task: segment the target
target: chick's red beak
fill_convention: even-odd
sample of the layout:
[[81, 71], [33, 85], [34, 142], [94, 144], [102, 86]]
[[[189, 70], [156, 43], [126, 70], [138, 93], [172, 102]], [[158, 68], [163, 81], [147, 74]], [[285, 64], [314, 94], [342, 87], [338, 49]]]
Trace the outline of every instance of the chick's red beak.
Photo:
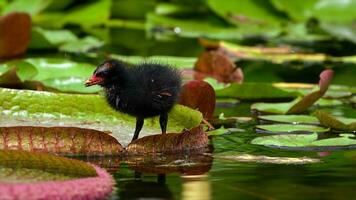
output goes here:
[[85, 81], [85, 86], [87, 87], [103, 83], [103, 78], [99, 77], [98, 78], [95, 74], [93, 75], [92, 76], [92, 77]]

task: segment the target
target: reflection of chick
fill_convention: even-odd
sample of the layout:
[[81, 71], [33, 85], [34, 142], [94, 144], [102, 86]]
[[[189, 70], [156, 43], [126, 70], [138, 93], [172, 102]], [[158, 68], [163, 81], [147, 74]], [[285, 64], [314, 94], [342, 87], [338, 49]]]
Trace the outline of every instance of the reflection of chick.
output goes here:
[[103, 87], [105, 92], [108, 103], [115, 109], [119, 111], [136, 117], [136, 128], [132, 140], [136, 140], [138, 137], [144, 123], [144, 119], [149, 117], [160, 116], [160, 124], [162, 133], [166, 132], [168, 117], [168, 113], [177, 101], [181, 85], [181, 78], [179, 73], [175, 70], [165, 65], [145, 63], [133, 66], [129, 66], [124, 62], [117, 60], [108, 60], [99, 65], [90, 79], [85, 82], [86, 86], [99, 85]]
[[174, 199], [173, 196], [172, 192], [171, 192], [166, 184], [159, 183], [153, 182], [144, 182], [140, 180], [135, 180], [137, 181], [131, 181], [125, 182], [119, 185], [120, 190], [119, 194], [119, 198], [122, 199]]

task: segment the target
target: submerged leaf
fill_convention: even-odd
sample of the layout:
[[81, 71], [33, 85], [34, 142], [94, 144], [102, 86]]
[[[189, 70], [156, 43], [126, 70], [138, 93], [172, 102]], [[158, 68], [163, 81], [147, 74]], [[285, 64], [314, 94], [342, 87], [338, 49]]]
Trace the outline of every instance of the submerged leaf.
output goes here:
[[0, 142], [0, 149], [9, 150], [7, 149], [18, 150], [35, 151], [58, 154], [65, 155], [118, 155], [122, 153], [123, 149], [120, 143], [113, 137], [103, 132], [95, 130], [70, 127], [41, 127], [19, 126], [17, 127], [0, 127], [0, 135], [2, 136]]
[[348, 131], [356, 131], [356, 120], [355, 118], [351, 118], [335, 117], [324, 111], [319, 110], [314, 113], [314, 114], [318, 119], [322, 125], [328, 127], [339, 130]]
[[207, 134], [203, 130], [201, 125], [190, 130], [185, 131], [181, 133], [175, 133], [161, 134], [148, 136], [138, 139], [134, 141], [128, 145], [127, 150], [129, 154], [151, 154], [162, 153], [166, 154], [175, 153], [179, 153], [201, 151], [208, 146], [209, 141]]
[[215, 96], [215, 92], [211, 85], [206, 82], [202, 81], [193, 80], [183, 85], [182, 90], [180, 94], [180, 104], [181, 104], [194, 109], [198, 109], [203, 115], [204, 118], [207, 119], [212, 118], [214, 113], [215, 107], [215, 102], [216, 98]]
[[180, 173], [184, 175], [198, 175], [207, 173], [211, 168], [213, 162], [213, 158], [211, 156], [200, 154], [191, 155], [187, 156], [183, 154], [170, 154], [172, 155], [157, 156], [159, 157], [153, 156], [131, 156], [125, 161], [134, 171], [144, 173], [164, 174], [175, 173]]

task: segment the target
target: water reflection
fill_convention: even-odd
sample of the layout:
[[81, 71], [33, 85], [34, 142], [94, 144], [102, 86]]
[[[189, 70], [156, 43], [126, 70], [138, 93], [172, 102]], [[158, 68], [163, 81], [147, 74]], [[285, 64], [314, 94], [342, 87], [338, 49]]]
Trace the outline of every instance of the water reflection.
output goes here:
[[208, 175], [206, 174], [201, 174], [199, 175], [183, 175], [182, 177], [183, 181], [182, 186], [182, 199], [185, 200], [210, 200], [211, 198], [211, 185], [208, 179]]

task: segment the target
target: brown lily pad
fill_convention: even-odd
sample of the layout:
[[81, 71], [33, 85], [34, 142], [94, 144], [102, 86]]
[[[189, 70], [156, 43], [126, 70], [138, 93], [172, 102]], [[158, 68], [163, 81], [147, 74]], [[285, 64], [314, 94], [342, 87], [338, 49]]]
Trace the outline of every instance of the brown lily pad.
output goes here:
[[0, 149], [7, 150], [22, 150], [38, 152], [44, 152], [65, 155], [119, 155], [123, 150], [121, 144], [113, 137], [103, 132], [96, 130], [72, 127], [46, 127], [24, 126], [18, 126], [14, 127], [0, 127], [0, 133], [1, 137], [0, 142]]
[[204, 119], [209, 119], [213, 117], [213, 115], [215, 108], [215, 102], [216, 100], [215, 91], [211, 85], [205, 81], [193, 80], [183, 85], [182, 90], [180, 96], [180, 104], [194, 109], [198, 109], [203, 115]]
[[212, 50], [210, 51], [206, 51], [201, 54], [195, 64], [194, 69], [195, 71], [194, 78], [198, 80], [202, 80], [207, 77], [212, 77], [221, 82], [226, 83], [230, 83], [234, 82], [241, 83], [243, 80], [243, 74], [240, 68], [237, 67], [234, 63], [224, 52], [217, 50]]
[[329, 127], [333, 129], [345, 131], [356, 131], [356, 119], [336, 117], [331, 115], [328, 113], [324, 111], [319, 110], [315, 112], [314, 113], [314, 114], [318, 119], [323, 126]]
[[12, 57], [23, 54], [26, 50], [30, 41], [31, 37], [31, 17], [25, 13], [15, 12], [4, 16], [0, 18], [0, 58], [5, 58]]
[[153, 135], [144, 137], [136, 140], [129, 144], [127, 148], [128, 154], [165, 154], [176, 153], [195, 152], [204, 151], [207, 146], [209, 142], [207, 134], [203, 130], [201, 126], [200, 126], [184, 131], [181, 133], [173, 133]]

